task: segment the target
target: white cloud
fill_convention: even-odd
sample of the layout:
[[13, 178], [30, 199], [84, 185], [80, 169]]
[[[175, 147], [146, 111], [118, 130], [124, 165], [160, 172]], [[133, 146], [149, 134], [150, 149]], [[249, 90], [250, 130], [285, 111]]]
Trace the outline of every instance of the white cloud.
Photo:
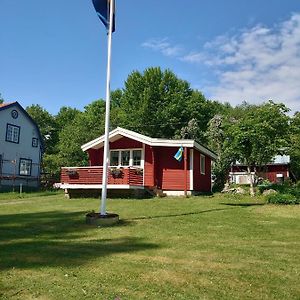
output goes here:
[[184, 56], [182, 60], [188, 62], [197, 62], [205, 65], [217, 75], [219, 81], [206, 88], [212, 98], [222, 101], [227, 101], [233, 104], [238, 104], [245, 100], [255, 104], [270, 99], [284, 103], [294, 111], [300, 109], [300, 14], [293, 14], [290, 19], [271, 28], [262, 25], [258, 25], [254, 27], [240, 32], [234, 36], [221, 36], [210, 42], [204, 45], [204, 50], [197, 53], [195, 52]]
[[[235, 105], [245, 101], [252, 103], [260, 103], [270, 99], [276, 102], [283, 102], [293, 111], [300, 110], [300, 13], [294, 14], [287, 20], [270, 27], [259, 24], [232, 34], [224, 34], [203, 45], [200, 51], [193, 51], [187, 52], [183, 47], [176, 45], [172, 45], [168, 38], [160, 39], [152, 39], [143, 43], [142, 46], [161, 53], [165, 56], [172, 57], [187, 63], [193, 64], [197, 63], [201, 66], [205, 66], [207, 71], [216, 77], [216, 81], [201, 87], [203, 92], [211, 98], [221, 101], [227, 101]], [[202, 82], [208, 81], [203, 78]]]
[[151, 39], [147, 41], [142, 44], [143, 47], [152, 49], [153, 50], [161, 53], [165, 56], [172, 57], [176, 57], [181, 54], [182, 49], [179, 45], [172, 46], [167, 37], [162, 39]]

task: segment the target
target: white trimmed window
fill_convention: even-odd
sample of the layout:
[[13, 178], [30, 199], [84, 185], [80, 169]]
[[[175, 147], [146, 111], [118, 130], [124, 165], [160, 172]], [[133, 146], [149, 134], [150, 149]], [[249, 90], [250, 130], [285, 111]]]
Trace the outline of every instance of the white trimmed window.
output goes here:
[[128, 150], [124, 150], [126, 151], [121, 151], [121, 161], [120, 165], [123, 166], [129, 166], [130, 164], [130, 151]]
[[19, 173], [20, 175], [29, 176], [31, 175], [32, 161], [31, 159], [27, 159], [21, 158], [20, 161], [19, 169]]
[[142, 151], [140, 150], [133, 150], [132, 153], [132, 165], [135, 166], [141, 166], [142, 155]]
[[110, 151], [110, 166], [118, 166], [119, 164], [119, 151]]
[[130, 166], [141, 167], [142, 165], [142, 150], [138, 149], [138, 150], [127, 149], [125, 150], [121, 149], [123, 150], [111, 150], [110, 153], [110, 166], [115, 166], [126, 167]]
[[9, 124], [7, 124], [6, 133], [6, 141], [14, 143], [19, 143], [20, 131], [20, 127], [15, 125]]
[[203, 175], [205, 175], [205, 156], [201, 154], [200, 155], [200, 173]]

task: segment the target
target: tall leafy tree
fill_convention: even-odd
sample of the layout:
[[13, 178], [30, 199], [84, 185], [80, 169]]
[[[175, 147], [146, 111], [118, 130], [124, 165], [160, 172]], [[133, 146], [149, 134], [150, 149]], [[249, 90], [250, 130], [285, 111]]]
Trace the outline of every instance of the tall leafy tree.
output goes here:
[[42, 135], [46, 153], [50, 154], [55, 152], [55, 147], [58, 141], [58, 131], [56, 126], [55, 119], [50, 113], [41, 106], [39, 105], [33, 105], [26, 107], [26, 110], [33, 119], [37, 124], [40, 130]]
[[57, 128], [60, 131], [65, 127], [73, 122], [77, 115], [82, 114], [80, 113], [82, 112], [77, 109], [69, 107], [64, 106], [62, 107], [61, 107], [58, 113], [55, 117], [55, 120]]
[[296, 180], [300, 180], [300, 112], [296, 112], [291, 121], [291, 140], [290, 149], [289, 153], [291, 157], [291, 168], [292, 174], [295, 178]]
[[[208, 128], [210, 120], [217, 114], [219, 114], [224, 111], [224, 105], [216, 101], [211, 101], [205, 98], [201, 92], [197, 90], [193, 90], [191, 97], [188, 100], [187, 105], [189, 122], [188, 126], [184, 126], [181, 131], [183, 132], [190, 129], [192, 124], [193, 133], [189, 138], [195, 139], [204, 144], [208, 143], [206, 132]], [[197, 128], [196, 130], [195, 124], [197, 124]]]
[[159, 137], [172, 138], [179, 131], [183, 124], [187, 124], [189, 120], [188, 109], [187, 103], [192, 94], [192, 90], [187, 82], [176, 77], [174, 73], [169, 70], [162, 71], [160, 68], [148, 68], [142, 73], [135, 71], [130, 74], [127, 78], [119, 106], [123, 114], [122, 115], [121, 125], [128, 128], [153, 137]]
[[[270, 162], [275, 155], [288, 146], [289, 132], [289, 118], [287, 115], [288, 110], [284, 104], [276, 104], [271, 101], [258, 106], [246, 106], [242, 109], [243, 113], [241, 114], [240, 118], [235, 120], [229, 128], [228, 133], [227, 146], [239, 161], [246, 164], [248, 175], [251, 174], [251, 169], [255, 166], [262, 166]], [[254, 195], [254, 181], [250, 175], [250, 191], [251, 195]]]
[[95, 101], [90, 104], [86, 106], [84, 112], [76, 114], [74, 121], [70, 123], [61, 130], [59, 137], [59, 142], [58, 146], [59, 152], [59, 159], [61, 164], [65, 166], [81, 166], [87, 164], [87, 155], [81, 149], [81, 145], [103, 134], [104, 130], [105, 112], [105, 103], [102, 99], [98, 101]]
[[215, 162], [214, 160], [213, 167], [214, 183], [213, 187], [214, 191], [221, 191], [228, 178], [230, 166], [234, 160], [234, 154], [231, 149], [227, 147], [228, 133], [228, 129], [231, 124], [230, 119], [228, 116], [217, 114], [209, 121], [207, 130], [206, 135], [208, 139], [208, 144], [211, 149], [217, 154], [217, 158]]

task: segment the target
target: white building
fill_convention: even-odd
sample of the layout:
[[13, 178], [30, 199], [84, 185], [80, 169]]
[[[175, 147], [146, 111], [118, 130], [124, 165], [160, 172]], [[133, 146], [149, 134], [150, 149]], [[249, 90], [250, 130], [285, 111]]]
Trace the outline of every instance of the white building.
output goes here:
[[43, 149], [43, 143], [40, 131], [37, 125], [29, 115], [18, 102], [0, 104], [0, 191], [11, 187], [18, 189], [21, 184], [24, 187], [35, 188], [39, 187], [40, 177], [40, 168]]

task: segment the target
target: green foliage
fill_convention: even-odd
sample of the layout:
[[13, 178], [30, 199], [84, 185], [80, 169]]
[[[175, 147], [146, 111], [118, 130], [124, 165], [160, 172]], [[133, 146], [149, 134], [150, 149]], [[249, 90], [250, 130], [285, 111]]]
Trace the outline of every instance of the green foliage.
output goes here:
[[3, 100], [2, 96], [0, 92], [0, 103], [1, 105], [4, 101], [4, 98]]
[[293, 204], [298, 204], [300, 203], [300, 199], [295, 196], [296, 195], [288, 194], [284, 194], [279, 193], [275, 194], [271, 194], [266, 196], [266, 199], [268, 203], [273, 204], [284, 204], [288, 205]]
[[259, 191], [261, 194], [266, 190], [267, 190], [271, 189], [276, 191], [280, 193], [289, 193], [291, 188], [293, 188], [290, 185], [285, 183], [285, 184], [267, 183], [263, 184], [259, 184], [257, 187]]
[[192, 90], [187, 82], [179, 79], [171, 71], [167, 70], [163, 71], [159, 68], [150, 68], [141, 73], [137, 71], [131, 73], [126, 80], [122, 96], [118, 98], [118, 103], [120, 108], [123, 112], [121, 123], [126, 128], [154, 137], [170, 138], [174, 136], [182, 124], [187, 124], [189, 117], [187, 105], [192, 93]]
[[55, 120], [57, 128], [60, 131], [65, 127], [72, 123], [73, 123], [74, 120], [81, 112], [77, 109], [69, 107], [63, 106], [60, 110], [58, 114], [55, 116]]
[[256, 106], [247, 106], [243, 109], [239, 119], [235, 119], [229, 129], [230, 140], [229, 138], [227, 145], [235, 155], [236, 159], [244, 163], [248, 166], [254, 165], [261, 166], [266, 164], [271, 161], [274, 156], [277, 155], [280, 150], [288, 146], [289, 130], [289, 118], [286, 114], [289, 110], [282, 104], [276, 104], [270, 101], [269, 102]]
[[291, 157], [291, 172], [295, 179], [298, 180], [300, 179], [300, 112], [297, 112], [293, 117], [291, 121], [291, 142], [290, 149], [289, 153]]
[[[262, 166], [271, 161], [273, 157], [288, 146], [289, 142], [289, 118], [286, 114], [289, 110], [282, 104], [276, 104], [270, 101], [261, 105], [250, 105], [244, 101], [240, 106], [233, 108], [229, 106], [223, 109], [223, 114], [216, 115], [210, 120], [207, 132], [207, 136], [209, 140], [209, 146], [217, 153], [218, 157], [214, 165], [213, 172], [216, 176], [215, 187], [219, 191], [223, 186], [228, 177], [228, 174], [231, 163], [237, 160], [243, 163], [247, 166], [249, 171], [251, 166]], [[250, 191], [253, 196], [254, 193], [253, 182], [251, 185]]]
[[50, 154], [55, 152], [55, 147], [58, 141], [58, 132], [54, 117], [47, 111], [42, 107], [39, 105], [32, 105], [25, 108], [27, 112], [38, 125], [39, 128], [42, 136], [45, 147], [46, 152]]
[[226, 117], [221, 115], [216, 115], [209, 121], [206, 135], [209, 141], [209, 147], [217, 154], [217, 158], [213, 165], [212, 174], [213, 172], [214, 180], [213, 191], [221, 191], [228, 178], [229, 169], [232, 162], [234, 158], [231, 152], [230, 153], [230, 148], [226, 147], [227, 143], [227, 138], [228, 124], [229, 124]]
[[[233, 119], [229, 128], [228, 133], [229, 137], [226, 143], [226, 147], [233, 155], [236, 159], [246, 165], [249, 173], [251, 166], [261, 166], [265, 165], [272, 160], [273, 157], [279, 153], [279, 151], [287, 147], [289, 143], [289, 118], [286, 114], [288, 111], [284, 104], [277, 104], [271, 101], [270, 101], [261, 105], [247, 105], [245, 102], [241, 107], [237, 107], [241, 117]], [[254, 193], [253, 183], [251, 180], [250, 185], [250, 191], [253, 196]]]
[[58, 146], [60, 163], [64, 166], [82, 166], [87, 165], [87, 154], [81, 150], [81, 145], [85, 144], [85, 143], [98, 137], [104, 133], [105, 111], [105, 102], [102, 100], [98, 100], [93, 102], [85, 107], [84, 112], [76, 114], [75, 119], [69, 124], [62, 129], [59, 136], [59, 141]]
[[[271, 189], [276, 191], [278, 193], [276, 194], [272, 194], [267, 196], [268, 200], [270, 196], [273, 199], [269, 201], [280, 201], [284, 202], [287, 197], [288, 196], [283, 196], [282, 200], [280, 200], [282, 195], [292, 195], [298, 202], [299, 204], [300, 198], [300, 187], [296, 184], [291, 184], [290, 182], [286, 182], [283, 184], [274, 184], [274, 183], [258, 185], [258, 188], [261, 194], [266, 190], [267, 190]], [[274, 196], [274, 200], [271, 196], [271, 195]], [[275, 195], [279, 195], [276, 198]], [[274, 202], [269, 202], [272, 203], [276, 203]], [[296, 203], [292, 203], [290, 204], [294, 204]]]

